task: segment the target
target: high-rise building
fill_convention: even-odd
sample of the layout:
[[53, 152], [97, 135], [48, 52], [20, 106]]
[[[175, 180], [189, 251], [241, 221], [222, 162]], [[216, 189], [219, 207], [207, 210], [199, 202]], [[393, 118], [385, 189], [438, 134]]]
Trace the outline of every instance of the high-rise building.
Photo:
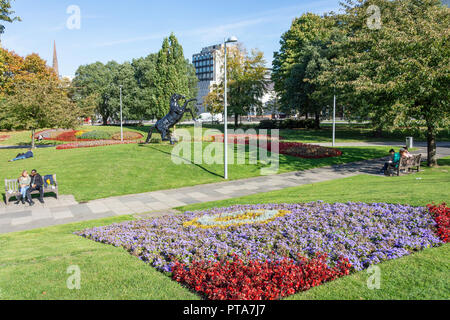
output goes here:
[[205, 108], [203, 104], [204, 99], [208, 94], [212, 85], [222, 82], [224, 74], [223, 71], [223, 44], [219, 44], [203, 48], [200, 53], [194, 54], [192, 62], [196, 70], [196, 74], [199, 80], [198, 85], [199, 90], [197, 98], [197, 108], [199, 113], [205, 112]]

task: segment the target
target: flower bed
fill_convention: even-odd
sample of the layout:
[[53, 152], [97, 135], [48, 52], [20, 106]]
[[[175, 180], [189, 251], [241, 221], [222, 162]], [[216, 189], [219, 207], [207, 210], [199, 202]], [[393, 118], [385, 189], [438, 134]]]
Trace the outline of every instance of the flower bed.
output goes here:
[[[289, 142], [281, 141], [274, 137], [263, 135], [229, 135], [229, 143], [242, 144], [250, 145], [250, 140], [254, 140], [263, 139], [268, 141], [266, 149], [271, 152], [272, 146], [270, 141], [278, 141], [279, 149], [280, 154], [309, 159], [316, 159], [342, 156], [342, 151], [334, 148], [322, 147], [322, 146], [307, 144], [296, 142]], [[223, 142], [224, 138], [223, 133], [222, 135], [212, 136], [214, 142]]]
[[448, 243], [450, 240], [449, 241], [450, 235], [450, 208], [446, 206], [445, 202], [442, 204], [438, 206], [434, 205], [429, 205], [428, 207], [430, 211], [430, 212], [433, 216], [437, 225], [437, 232], [443, 242]]
[[[304, 204], [277, 204], [234, 206], [153, 219], [134, 221], [81, 231], [75, 234], [100, 242], [123, 248], [160, 271], [171, 272], [178, 270], [179, 280], [195, 288], [187, 273], [184, 277], [180, 269], [193, 270], [194, 274], [213, 266], [218, 270], [226, 270], [236, 258], [240, 259], [237, 265], [251, 266], [262, 266], [261, 263], [268, 263], [267, 268], [272, 269], [268, 274], [279, 275], [275, 270], [280, 263], [298, 270], [292, 274], [301, 273], [299, 266], [304, 264], [306, 259], [314, 259], [318, 252], [326, 254], [326, 265], [332, 270], [346, 261], [351, 265], [351, 270], [361, 270], [378, 263], [397, 258], [428, 248], [439, 246], [443, 243], [435, 232], [435, 221], [426, 208], [418, 208], [405, 205], [348, 203], [327, 204], [319, 202]], [[220, 291], [225, 282], [234, 277], [231, 275], [213, 285], [211, 278], [200, 282], [201, 292], [211, 298], [212, 290], [216, 289]], [[263, 285], [253, 279], [249, 287], [258, 288]], [[276, 296], [283, 296], [283, 287], [277, 286]], [[231, 225], [216, 224], [222, 221], [234, 221]], [[263, 214], [268, 214], [264, 222], [257, 219]], [[294, 287], [293, 291], [302, 290], [309, 286]], [[292, 276], [296, 279], [293, 283], [298, 283], [300, 275]], [[235, 291], [244, 290], [235, 286]], [[244, 224], [239, 223], [246, 220]]]
[[0, 141], [5, 141], [11, 137], [8, 135], [0, 135]]
[[[49, 129], [51, 130], [46, 130], [36, 133], [34, 137], [38, 138], [40, 134], [44, 140], [67, 142], [79, 142], [100, 141], [121, 140], [121, 136], [120, 132], [116, 133], [110, 133], [105, 131], [91, 130], [76, 130], [54, 129]], [[124, 131], [124, 141], [134, 141], [142, 139], [143, 135], [136, 132], [132, 132]]]
[[338, 264], [332, 268], [326, 264], [326, 254], [319, 255], [310, 260], [299, 256], [299, 262], [291, 259], [283, 259], [279, 261], [250, 261], [246, 264], [236, 256], [232, 262], [193, 262], [189, 268], [185, 264], [175, 263], [173, 269], [173, 279], [188, 286], [192, 289], [212, 300], [275, 300], [306, 290], [345, 275], [349, 275], [350, 264], [344, 259], [340, 260]]
[[[139, 140], [143, 138], [144, 136], [141, 134], [137, 132], [132, 132], [126, 131], [128, 132], [124, 132], [123, 135], [124, 140], [129, 141], [135, 140]], [[121, 134], [120, 132], [112, 135], [111, 139], [114, 140], [121, 140]]]
[[136, 141], [123, 141], [125, 142], [111, 140], [105, 141], [107, 140], [93, 140], [95, 141], [90, 141], [73, 143], [61, 145], [57, 146], [56, 149], [59, 150], [75, 149], [80, 148], [88, 148], [106, 146], [122, 144], [128, 144], [139, 143]]
[[[279, 149], [280, 154], [288, 155], [296, 157], [316, 159], [332, 157], [338, 157], [342, 155], [342, 151], [334, 148], [322, 147], [322, 146], [306, 144], [295, 142], [280, 142]], [[269, 151], [271, 150], [271, 146], [269, 143], [268, 146]]]

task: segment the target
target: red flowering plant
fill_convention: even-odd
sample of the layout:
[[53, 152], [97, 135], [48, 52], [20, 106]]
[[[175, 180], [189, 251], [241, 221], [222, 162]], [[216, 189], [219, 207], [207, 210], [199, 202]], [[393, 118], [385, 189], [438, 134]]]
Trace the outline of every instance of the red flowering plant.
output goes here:
[[351, 266], [348, 260], [341, 257], [335, 267], [330, 267], [326, 264], [327, 254], [317, 254], [315, 258], [309, 260], [300, 256], [297, 262], [287, 258], [277, 261], [257, 261], [253, 260], [246, 263], [237, 256], [231, 261], [212, 262], [208, 261], [193, 262], [189, 268], [177, 261], [172, 269], [174, 280], [185, 285], [212, 300], [276, 300], [320, 285], [324, 283], [349, 274]]
[[0, 135], [0, 141], [4, 141], [8, 139], [9, 139], [10, 136], [8, 135]]
[[447, 243], [449, 242], [450, 228], [450, 208], [444, 203], [440, 205], [431, 204], [427, 206], [437, 225], [437, 233], [443, 242]]

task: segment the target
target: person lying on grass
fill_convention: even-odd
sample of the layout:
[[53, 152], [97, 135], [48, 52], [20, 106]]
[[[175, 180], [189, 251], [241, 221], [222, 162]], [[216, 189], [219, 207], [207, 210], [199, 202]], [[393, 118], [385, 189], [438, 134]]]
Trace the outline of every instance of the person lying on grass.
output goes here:
[[13, 159], [8, 161], [11, 162], [12, 162], [25, 159], [33, 158], [34, 156], [34, 155], [31, 149], [30, 149], [25, 153], [19, 154]]

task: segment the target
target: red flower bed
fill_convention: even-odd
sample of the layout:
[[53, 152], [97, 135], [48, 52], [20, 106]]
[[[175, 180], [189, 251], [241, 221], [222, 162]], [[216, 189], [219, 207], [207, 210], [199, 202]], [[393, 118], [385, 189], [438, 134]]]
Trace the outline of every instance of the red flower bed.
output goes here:
[[68, 144], [60, 145], [55, 148], [58, 150], [65, 150], [69, 149], [86, 148], [97, 147], [114, 145], [123, 144], [131, 144], [140, 142], [138, 141], [128, 141], [120, 142], [122, 141], [104, 140], [97, 140], [95, 141], [91, 141], [76, 143], [72, 143]]
[[449, 242], [450, 228], [450, 208], [445, 205], [447, 204], [444, 203], [438, 206], [434, 205], [429, 205], [427, 206], [430, 212], [433, 216], [437, 224], [437, 232], [439, 236], [443, 242], [447, 243]]
[[[289, 155], [291, 156], [309, 159], [316, 159], [342, 156], [342, 151], [334, 148], [322, 147], [322, 146], [307, 144], [296, 142], [289, 142], [279, 141], [279, 154]], [[245, 144], [248, 145], [250, 144], [250, 139], [254, 140], [261, 139], [267, 139], [267, 150], [272, 152], [272, 145], [270, 141], [276, 141], [278, 140], [269, 136], [261, 135], [229, 135], [229, 143], [242, 144], [242, 140], [238, 140], [244, 138], [245, 138]], [[222, 135], [212, 136], [215, 142], [223, 142], [224, 140], [223, 133]]]
[[[301, 143], [295, 142], [280, 142], [279, 147], [279, 153], [281, 154], [304, 158], [315, 159], [334, 157], [342, 156], [342, 151], [337, 149]], [[271, 144], [268, 144], [268, 150], [271, 151]]]
[[297, 292], [303, 291], [348, 274], [351, 266], [347, 259], [341, 259], [335, 267], [331, 268], [326, 264], [327, 254], [317, 254], [316, 258], [309, 260], [301, 257], [299, 263], [289, 259], [273, 262], [252, 261], [245, 263], [236, 256], [232, 262], [193, 262], [189, 270], [184, 264], [176, 263], [173, 269], [173, 279], [188, 286], [192, 289], [212, 300], [276, 300], [293, 294]]
[[10, 136], [8, 135], [0, 135], [0, 141], [4, 141], [8, 139]]

